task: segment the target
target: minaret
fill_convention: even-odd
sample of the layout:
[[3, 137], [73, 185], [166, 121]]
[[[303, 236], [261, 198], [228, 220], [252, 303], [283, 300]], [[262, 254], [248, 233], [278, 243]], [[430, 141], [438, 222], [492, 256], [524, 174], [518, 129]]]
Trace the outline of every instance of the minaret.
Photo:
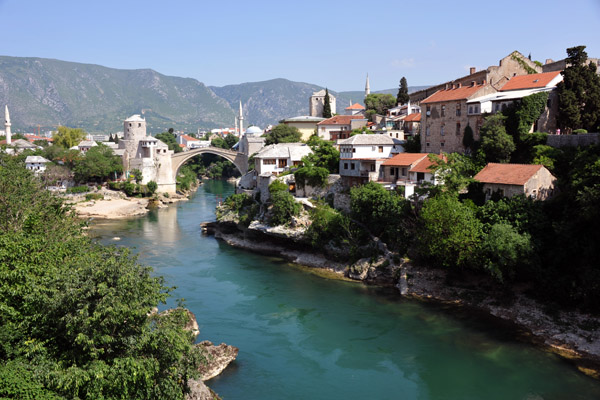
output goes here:
[[6, 106], [5, 104], [5, 128], [6, 140], [6, 144], [9, 145], [11, 144], [11, 126], [10, 117], [7, 104]]
[[240, 137], [243, 133], [243, 119], [244, 119], [243, 115], [242, 104], [240, 99], [239, 106], [239, 114], [238, 118], [239, 120], [239, 125]]
[[239, 137], [241, 136], [238, 130], [238, 121], [237, 117], [234, 118], [235, 122], [234, 120], [235, 125], [234, 130], [235, 134]]
[[365, 89], [365, 97], [369, 95], [370, 94], [370, 90], [369, 79], [368, 73], [367, 73]]

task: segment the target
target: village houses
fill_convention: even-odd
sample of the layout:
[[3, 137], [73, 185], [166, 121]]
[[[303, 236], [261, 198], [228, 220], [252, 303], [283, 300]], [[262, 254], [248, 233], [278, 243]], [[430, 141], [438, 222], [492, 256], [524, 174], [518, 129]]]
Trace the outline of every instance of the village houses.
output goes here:
[[340, 153], [340, 159], [339, 172], [343, 183], [347, 186], [354, 186], [380, 180], [380, 167], [384, 161], [388, 159], [392, 156], [395, 144], [394, 140], [388, 136], [377, 134], [358, 134], [338, 142]]
[[304, 143], [280, 143], [266, 146], [256, 153], [255, 158], [255, 171], [259, 175], [279, 174], [291, 168], [300, 166], [302, 158], [312, 153], [311, 147]]
[[483, 190], [488, 201], [494, 193], [504, 197], [510, 197], [518, 195], [524, 195], [539, 200], [545, 200], [553, 195], [556, 179], [543, 165], [509, 164], [489, 163], [473, 178], [477, 181], [483, 183]]
[[349, 138], [352, 130], [361, 128], [367, 126], [367, 119], [361, 115], [338, 115], [331, 118], [325, 119], [317, 124], [318, 130], [318, 135], [321, 139], [335, 142], [341, 139], [345, 139]]

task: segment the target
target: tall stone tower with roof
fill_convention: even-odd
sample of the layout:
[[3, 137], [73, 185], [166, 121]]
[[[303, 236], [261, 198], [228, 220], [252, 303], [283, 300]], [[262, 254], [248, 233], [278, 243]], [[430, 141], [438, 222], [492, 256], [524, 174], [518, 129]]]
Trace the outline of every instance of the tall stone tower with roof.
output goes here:
[[[313, 93], [309, 100], [309, 115], [313, 117], [323, 117], [323, 112], [326, 90], [324, 89]], [[332, 114], [336, 114], [336, 98], [329, 92], [330, 105]]]

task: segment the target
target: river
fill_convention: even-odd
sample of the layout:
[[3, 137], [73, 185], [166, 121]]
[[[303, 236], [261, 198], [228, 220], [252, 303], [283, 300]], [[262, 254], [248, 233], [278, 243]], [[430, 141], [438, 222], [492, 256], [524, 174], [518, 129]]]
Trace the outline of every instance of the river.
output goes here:
[[233, 192], [233, 185], [220, 181], [207, 181], [188, 202], [179, 203], [135, 219], [94, 222], [91, 231], [101, 242], [133, 247], [141, 263], [153, 266], [156, 273], [165, 276], [168, 285], [177, 287], [167, 307], [176, 305], [177, 299], [185, 299], [185, 304], [197, 317], [201, 332], [198, 339], [226, 343], [240, 348], [238, 359], [222, 374], [206, 383], [226, 400], [243, 399], [511, 399], [600, 399], [600, 383], [580, 373], [569, 363], [554, 355], [517, 340], [514, 330], [504, 328], [475, 313], [403, 299], [394, 290], [369, 287], [356, 283], [325, 279], [304, 268], [292, 266], [279, 260], [238, 250], [212, 237], [202, 236], [199, 223], [214, 219], [215, 203]]

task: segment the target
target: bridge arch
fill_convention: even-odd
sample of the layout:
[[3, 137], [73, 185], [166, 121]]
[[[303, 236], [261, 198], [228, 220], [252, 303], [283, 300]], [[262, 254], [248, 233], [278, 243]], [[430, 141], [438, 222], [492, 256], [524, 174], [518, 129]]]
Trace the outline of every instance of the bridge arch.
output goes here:
[[176, 181], [178, 170], [190, 159], [194, 157], [205, 153], [214, 154], [224, 158], [228, 160], [234, 164], [243, 176], [248, 170], [248, 157], [243, 153], [211, 146], [178, 153], [174, 153], [171, 157], [171, 161], [173, 182]]

